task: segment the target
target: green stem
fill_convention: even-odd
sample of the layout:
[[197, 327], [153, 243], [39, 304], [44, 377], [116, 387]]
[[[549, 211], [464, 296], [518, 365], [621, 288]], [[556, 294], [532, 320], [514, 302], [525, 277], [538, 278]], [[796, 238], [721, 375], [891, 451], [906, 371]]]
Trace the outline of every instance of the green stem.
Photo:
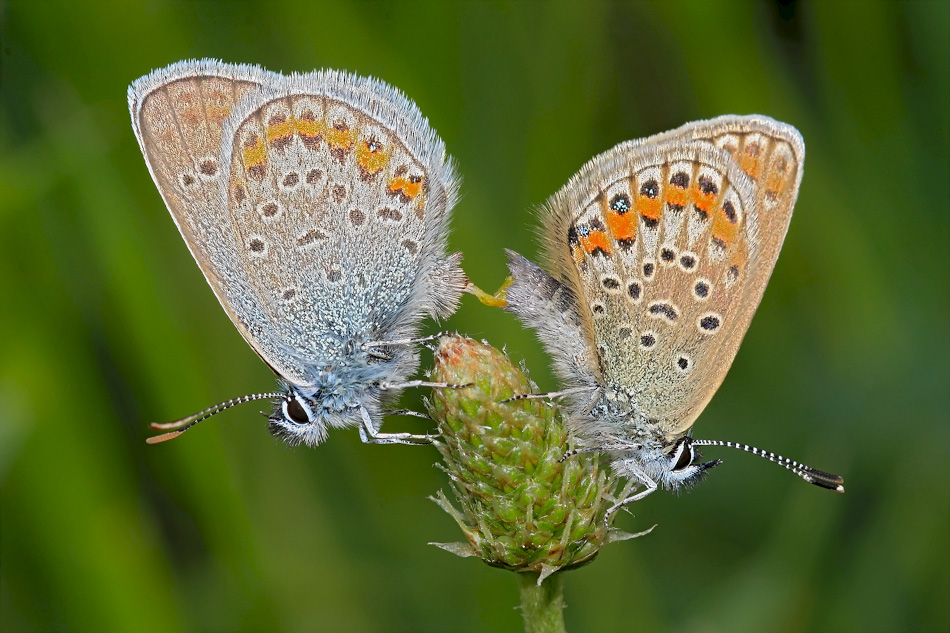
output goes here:
[[535, 573], [523, 573], [516, 573], [519, 584], [522, 614], [524, 620], [526, 633], [566, 633], [563, 615], [564, 602], [563, 597], [563, 586], [560, 572], [555, 572], [549, 576], [538, 586], [537, 582], [539, 575]]

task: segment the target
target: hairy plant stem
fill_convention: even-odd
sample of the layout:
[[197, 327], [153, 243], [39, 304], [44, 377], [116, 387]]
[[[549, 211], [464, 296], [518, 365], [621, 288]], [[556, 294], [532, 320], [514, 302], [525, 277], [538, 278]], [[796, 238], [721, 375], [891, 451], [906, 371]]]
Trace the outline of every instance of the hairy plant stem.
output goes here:
[[519, 584], [522, 614], [526, 633], [565, 633], [563, 610], [564, 609], [562, 572], [556, 572], [550, 575], [538, 585], [538, 574], [524, 572], [516, 574]]

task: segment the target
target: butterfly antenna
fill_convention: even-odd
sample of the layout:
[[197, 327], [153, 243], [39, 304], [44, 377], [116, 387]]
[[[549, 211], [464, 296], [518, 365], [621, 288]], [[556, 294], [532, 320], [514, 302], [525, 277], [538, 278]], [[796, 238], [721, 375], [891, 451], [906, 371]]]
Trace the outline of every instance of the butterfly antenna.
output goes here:
[[765, 451], [748, 445], [726, 441], [712, 440], [701, 440], [693, 439], [690, 444], [698, 446], [725, 446], [735, 448], [759, 456], [784, 467], [806, 481], [819, 487], [843, 493], [845, 490], [843, 485], [844, 481], [840, 476], [821, 471], [774, 453]]
[[266, 399], [284, 398], [284, 393], [265, 393], [251, 394], [228, 400], [212, 406], [199, 412], [175, 421], [167, 423], [151, 423], [150, 428], [158, 430], [165, 430], [174, 429], [169, 432], [145, 439], [148, 444], [155, 444], [172, 439], [180, 435], [200, 422], [232, 407], [250, 401]]

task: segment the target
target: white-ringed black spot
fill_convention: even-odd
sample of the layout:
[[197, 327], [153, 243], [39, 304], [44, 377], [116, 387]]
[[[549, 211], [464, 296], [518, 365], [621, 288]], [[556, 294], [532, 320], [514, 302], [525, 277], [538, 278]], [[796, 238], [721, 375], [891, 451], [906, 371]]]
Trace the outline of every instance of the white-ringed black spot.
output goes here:
[[311, 230], [299, 237], [296, 242], [298, 247], [303, 247], [311, 244], [319, 240], [328, 238], [326, 237], [328, 236], [318, 229], [311, 229]]
[[655, 263], [648, 261], [649, 262], [644, 262], [642, 267], [643, 273], [645, 279], [652, 279], [655, 273]]
[[656, 344], [657, 340], [656, 334], [651, 331], [641, 333], [640, 340], [640, 346], [645, 349], [650, 349]]
[[674, 304], [663, 301], [654, 301], [649, 304], [648, 310], [651, 316], [658, 318], [662, 318], [670, 322], [675, 322], [679, 315], [678, 310]]
[[211, 177], [215, 175], [218, 171], [217, 163], [213, 160], [208, 159], [201, 162], [199, 166], [199, 172], [205, 176]]
[[181, 184], [185, 187], [192, 185], [195, 181], [194, 177], [188, 173], [183, 173], [180, 177]]
[[681, 373], [688, 373], [692, 368], [692, 360], [687, 356], [681, 354], [676, 356], [674, 360], [674, 365], [677, 370]]
[[283, 186], [288, 188], [296, 186], [299, 182], [299, 175], [294, 172], [286, 174], [282, 182]]
[[600, 317], [606, 314], [606, 310], [605, 306], [602, 302], [598, 301], [593, 301], [590, 306], [592, 312], [596, 317]]
[[266, 246], [263, 240], [257, 237], [252, 237], [248, 242], [248, 248], [254, 253], [258, 254], [262, 254], [266, 251]]
[[718, 314], [709, 313], [701, 317], [698, 322], [698, 327], [703, 331], [709, 333], [715, 332], [721, 325], [721, 320]]
[[697, 280], [695, 284], [693, 289], [695, 297], [700, 300], [706, 299], [709, 295], [711, 289], [708, 281], [704, 280]]
[[687, 252], [682, 254], [679, 259], [679, 265], [682, 270], [687, 271], [691, 271], [696, 267], [697, 263], [697, 256], [692, 253]]
[[601, 278], [601, 282], [604, 289], [611, 292], [615, 292], [619, 290], [621, 284], [620, 280], [612, 276], [606, 275]]
[[633, 281], [628, 284], [627, 290], [630, 298], [635, 302], [639, 302], [641, 298], [642, 294], [642, 288], [639, 282]]
[[660, 256], [661, 260], [666, 264], [672, 263], [675, 259], [676, 255], [673, 249], [667, 247], [661, 248]]

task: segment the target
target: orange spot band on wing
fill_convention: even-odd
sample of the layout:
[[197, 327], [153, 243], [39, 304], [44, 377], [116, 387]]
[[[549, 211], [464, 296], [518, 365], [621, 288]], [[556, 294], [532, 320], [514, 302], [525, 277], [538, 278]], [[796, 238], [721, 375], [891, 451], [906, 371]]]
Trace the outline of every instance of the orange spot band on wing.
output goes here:
[[371, 174], [375, 174], [381, 170], [386, 164], [389, 158], [388, 153], [380, 149], [374, 152], [370, 150], [366, 142], [361, 142], [357, 148], [356, 153], [356, 161], [365, 171]]
[[660, 197], [652, 198], [648, 196], [638, 196], [636, 210], [643, 216], [653, 220], [659, 220], [662, 212], [663, 201]]
[[747, 151], [742, 153], [739, 162], [740, 166], [744, 172], [755, 180], [759, 179], [761, 166], [759, 156]]
[[607, 223], [615, 240], [631, 240], [636, 236], [637, 219], [636, 214], [629, 212], [622, 214], [611, 212], [606, 213]]
[[603, 231], [595, 230], [590, 230], [586, 236], [580, 236], [580, 242], [586, 252], [591, 254], [598, 249], [602, 250], [606, 254], [611, 254], [611, 249], [608, 237]]
[[390, 190], [395, 193], [398, 192], [407, 197], [411, 200], [417, 196], [421, 188], [422, 184], [421, 180], [416, 182], [412, 182], [408, 178], [402, 177], [395, 177], [390, 181], [388, 186]]
[[352, 145], [352, 135], [350, 129], [348, 128], [342, 130], [332, 127], [326, 130], [326, 134], [327, 142], [332, 149], [339, 149], [348, 150]]
[[243, 147], [243, 159], [246, 167], [251, 168], [265, 163], [267, 159], [267, 150], [265, 145], [261, 141], [259, 137], [252, 145]]
[[724, 210], [719, 208], [714, 218], [712, 232], [713, 238], [720, 240], [728, 246], [734, 242], [737, 236], [739, 223], [730, 222]]
[[666, 194], [667, 202], [673, 205], [680, 207], [685, 206], [689, 201], [689, 192], [684, 188], [676, 186], [671, 186], [667, 189]]
[[693, 203], [696, 208], [700, 209], [708, 214], [715, 203], [716, 198], [716, 194], [712, 193], [702, 193], [698, 186], [692, 188]]
[[294, 123], [293, 119], [287, 119], [278, 123], [268, 125], [267, 132], [267, 139], [268, 143], [273, 144], [275, 141], [289, 138], [292, 136], [294, 129]]
[[231, 110], [229, 107], [217, 106], [208, 106], [208, 116], [211, 121], [216, 123], [220, 123], [227, 118]]
[[294, 121], [297, 132], [302, 136], [314, 138], [320, 135], [323, 131], [323, 122], [312, 118], [296, 118]]

